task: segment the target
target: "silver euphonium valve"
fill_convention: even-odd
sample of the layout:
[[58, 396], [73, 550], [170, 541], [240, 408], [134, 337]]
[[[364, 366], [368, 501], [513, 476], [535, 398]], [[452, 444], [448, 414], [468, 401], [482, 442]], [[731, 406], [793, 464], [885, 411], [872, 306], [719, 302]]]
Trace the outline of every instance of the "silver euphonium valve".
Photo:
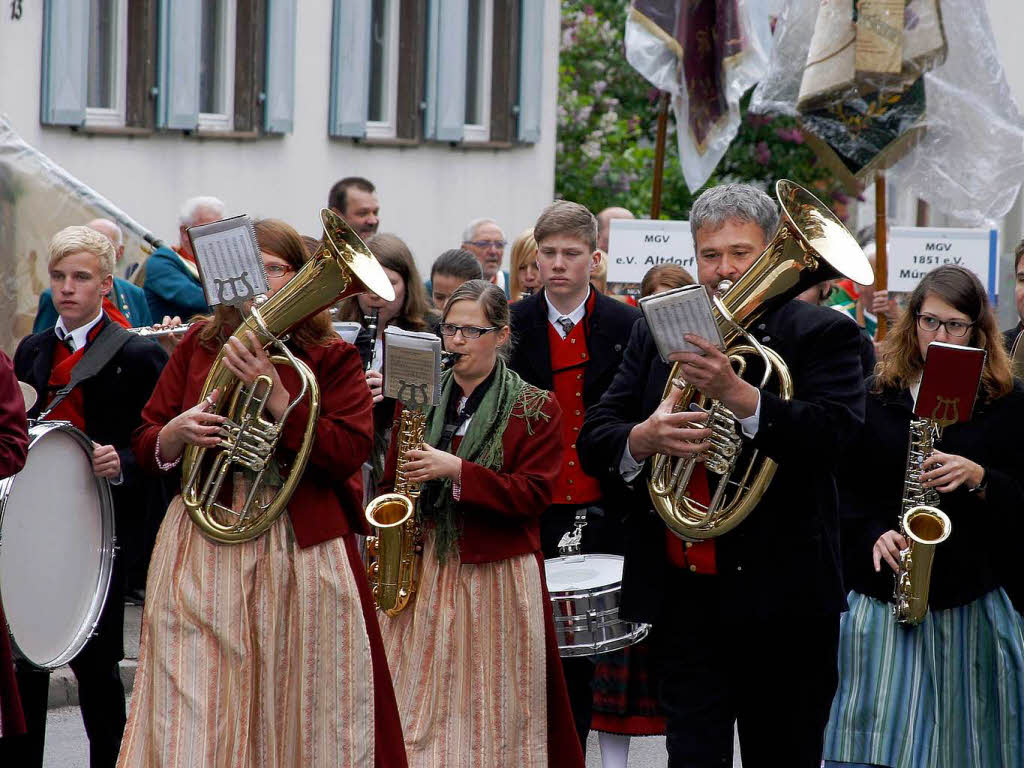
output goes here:
[[910, 421], [910, 435], [900, 520], [900, 532], [908, 540], [908, 547], [900, 552], [898, 573], [895, 580], [893, 614], [898, 623], [910, 626], [920, 624], [927, 614], [931, 572], [936, 545], [946, 540], [951, 532], [951, 523], [947, 515], [938, 509], [939, 493], [933, 488], [924, 487], [921, 480], [924, 463], [934, 450], [937, 427], [930, 419], [915, 418]]

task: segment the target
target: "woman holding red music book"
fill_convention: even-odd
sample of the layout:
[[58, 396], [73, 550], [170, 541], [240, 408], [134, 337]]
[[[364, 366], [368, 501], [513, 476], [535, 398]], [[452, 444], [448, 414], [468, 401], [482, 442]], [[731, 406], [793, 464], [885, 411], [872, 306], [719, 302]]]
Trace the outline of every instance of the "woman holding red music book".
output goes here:
[[[961, 267], [943, 266], [927, 274], [911, 295], [908, 309], [882, 344], [876, 374], [869, 379], [864, 431], [847, 474], [860, 479], [839, 491], [850, 611], [842, 617], [839, 654], [840, 682], [827, 728], [824, 754], [827, 766], [956, 766], [962, 768], [1024, 764], [1024, 625], [1007, 594], [1005, 540], [1020, 541], [1018, 519], [1024, 512], [1024, 387], [1015, 381], [985, 289], [973, 273]], [[979, 383], [976, 368], [956, 362], [940, 376], [943, 392], [958, 392], [965, 404], [978, 392], [971, 419], [944, 427], [933, 452], [923, 463], [922, 484], [938, 492], [940, 508], [952, 522], [949, 538], [935, 546], [927, 615], [917, 627], [897, 624], [890, 608], [900, 553], [908, 544], [899, 531], [911, 421], [922, 384], [926, 355], [932, 342], [983, 349], [986, 355]]]

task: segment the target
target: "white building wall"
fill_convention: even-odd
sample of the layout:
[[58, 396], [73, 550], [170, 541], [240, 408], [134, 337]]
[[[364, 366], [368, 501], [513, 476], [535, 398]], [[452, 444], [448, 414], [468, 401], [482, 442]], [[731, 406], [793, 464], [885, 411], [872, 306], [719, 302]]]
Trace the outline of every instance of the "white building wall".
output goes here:
[[536, 144], [507, 149], [460, 149], [434, 143], [405, 148], [363, 145], [327, 137], [329, 99], [331, 0], [301, 0], [298, 13], [294, 133], [251, 140], [201, 139], [174, 132], [158, 132], [146, 137], [91, 135], [40, 124], [40, 71], [43, 17], [43, 2], [24, 2], [22, 19], [12, 21], [8, 2], [0, 13], [0, 110], [23, 138], [165, 240], [177, 243], [177, 212], [183, 199], [205, 193], [224, 199], [230, 212], [285, 219], [304, 234], [319, 235], [318, 214], [334, 181], [348, 175], [364, 175], [377, 185], [382, 204], [380, 231], [394, 232], [409, 244], [423, 273], [442, 250], [458, 246], [466, 222], [485, 215], [499, 220], [510, 238], [533, 223], [541, 209], [553, 199], [559, 17], [558, 0], [546, 1], [541, 140]]

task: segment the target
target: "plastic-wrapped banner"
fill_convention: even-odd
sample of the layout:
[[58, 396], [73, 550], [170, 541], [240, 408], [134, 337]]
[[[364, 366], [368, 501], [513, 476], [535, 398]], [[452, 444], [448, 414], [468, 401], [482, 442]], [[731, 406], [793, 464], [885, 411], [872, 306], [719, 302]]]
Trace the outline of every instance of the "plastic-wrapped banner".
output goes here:
[[737, 133], [740, 121], [739, 103], [741, 96], [766, 73], [771, 38], [767, 14], [752, 0], [721, 0], [715, 3], [696, 0], [633, 0], [627, 20], [625, 36], [626, 57], [630, 64], [656, 87], [671, 94], [680, 160], [685, 181], [692, 192], [704, 185]]
[[1024, 175], [1024, 121], [1011, 95], [1001, 63], [984, 4], [945, 0], [906, 0], [906, 4], [880, 0], [789, 0], [778, 21], [768, 72], [755, 89], [750, 108], [753, 112], [787, 114], [798, 118], [809, 144], [850, 186], [864, 185], [878, 169], [891, 168], [900, 185], [939, 210], [975, 227], [1003, 217], [1012, 206]]
[[31, 332], [40, 293], [49, 286], [47, 265], [49, 240], [59, 229], [100, 217], [113, 219], [121, 227], [124, 237], [125, 259], [118, 267], [120, 273], [131, 263], [141, 261], [150, 250], [151, 234], [128, 215], [21, 139], [6, 120], [0, 117], [0, 348], [11, 354], [19, 339]]

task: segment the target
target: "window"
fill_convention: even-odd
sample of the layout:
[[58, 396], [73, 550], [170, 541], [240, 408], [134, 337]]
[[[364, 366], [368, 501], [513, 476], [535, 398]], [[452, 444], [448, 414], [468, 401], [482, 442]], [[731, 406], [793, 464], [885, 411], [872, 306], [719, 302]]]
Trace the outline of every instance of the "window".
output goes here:
[[493, 26], [493, 0], [468, 0], [467, 19], [467, 42], [465, 100], [465, 118], [464, 141], [488, 141], [490, 137], [491, 54]]
[[125, 91], [127, 64], [127, 0], [90, 0], [88, 26], [88, 54], [86, 108], [85, 122], [87, 126], [124, 126], [126, 104]]
[[233, 126], [235, 70], [235, 36], [236, 12], [234, 0], [202, 0], [199, 72], [199, 119], [198, 126], [200, 130], [230, 130]]
[[366, 138], [392, 138], [396, 136], [396, 112], [398, 73], [398, 58], [400, 23], [399, 13], [400, 7], [398, 0], [372, 0], [370, 23], [370, 66]]

